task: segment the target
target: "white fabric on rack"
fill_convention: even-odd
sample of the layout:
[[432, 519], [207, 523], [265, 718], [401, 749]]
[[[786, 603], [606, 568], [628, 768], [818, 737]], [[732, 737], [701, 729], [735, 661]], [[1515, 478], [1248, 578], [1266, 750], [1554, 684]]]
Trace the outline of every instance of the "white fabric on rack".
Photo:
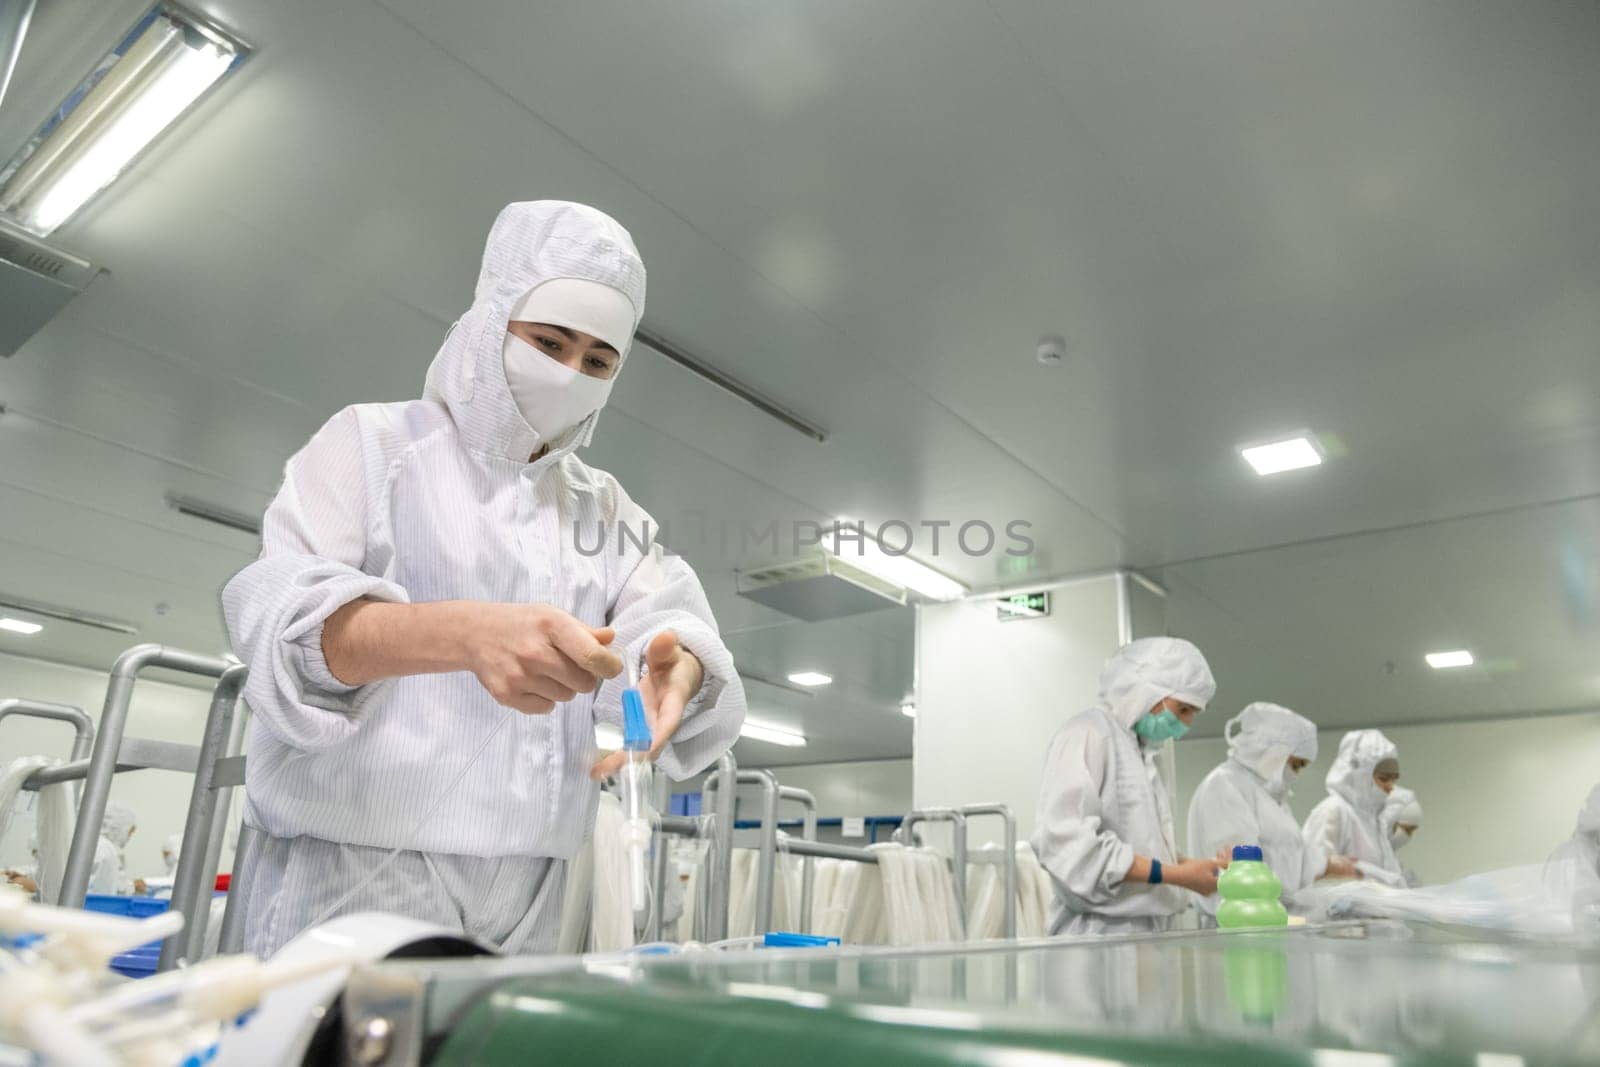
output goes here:
[[[34, 804], [37, 853], [34, 877], [39, 889], [39, 901], [53, 904], [59, 896], [64, 869], [73, 831], [73, 801], [70, 783], [61, 783], [38, 791]], [[0, 837], [4, 836], [16, 807], [17, 798], [25, 781], [38, 770], [58, 765], [61, 761], [45, 756], [27, 756], [11, 761], [0, 774]]]
[[635, 942], [630, 873], [630, 859], [623, 841], [623, 815], [619, 799], [612, 794], [602, 793], [591, 843], [593, 854], [593, 875], [588, 950], [599, 952], [615, 951], [632, 946]]

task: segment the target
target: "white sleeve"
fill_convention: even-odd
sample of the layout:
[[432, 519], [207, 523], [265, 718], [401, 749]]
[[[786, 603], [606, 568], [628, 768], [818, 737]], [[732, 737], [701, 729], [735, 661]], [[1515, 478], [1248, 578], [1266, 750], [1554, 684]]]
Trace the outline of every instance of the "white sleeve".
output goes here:
[[1261, 843], [1261, 828], [1254, 805], [1231, 781], [1219, 776], [1204, 780], [1190, 802], [1188, 825], [1188, 856], [1210, 858], [1221, 849], [1239, 845]]
[[1040, 864], [1072, 894], [1092, 904], [1111, 902], [1136, 857], [1133, 847], [1102, 826], [1101, 790], [1107, 769], [1106, 739], [1092, 730], [1068, 728], [1059, 731], [1051, 743], [1044, 768], [1037, 822], [1033, 842]]
[[116, 849], [109, 840], [102, 837], [97, 839], [87, 892], [108, 895], [118, 892], [118, 882], [121, 871]]
[[[674, 631], [682, 647], [697, 657], [705, 671], [702, 687], [687, 705], [680, 727], [657, 761], [671, 778], [681, 781], [708, 767], [737, 740], [746, 714], [745, 694], [732, 657], [722, 641], [701, 583], [691, 567], [682, 558], [665, 553], [659, 544], [652, 544], [627, 579], [611, 608], [607, 622], [617, 630], [616, 643], [642, 670], [645, 651], [652, 638], [666, 630]], [[603, 685], [594, 707], [597, 720], [621, 724], [620, 685]]]
[[1308, 817], [1303, 829], [1303, 833], [1308, 849], [1319, 851], [1325, 856], [1338, 855], [1349, 855], [1349, 833], [1345, 823], [1343, 806], [1330, 796], [1316, 806]]
[[223, 589], [223, 611], [234, 651], [250, 668], [244, 694], [253, 714], [281, 741], [304, 750], [326, 749], [347, 739], [358, 729], [362, 710], [388, 681], [358, 687], [342, 684], [328, 669], [322, 649], [323, 622], [343, 605], [360, 598], [406, 603], [406, 591], [394, 583], [362, 572], [366, 551], [366, 487], [359, 425], [353, 407], [336, 414], [288, 463], [282, 487], [264, 516], [261, 557], [237, 573]]

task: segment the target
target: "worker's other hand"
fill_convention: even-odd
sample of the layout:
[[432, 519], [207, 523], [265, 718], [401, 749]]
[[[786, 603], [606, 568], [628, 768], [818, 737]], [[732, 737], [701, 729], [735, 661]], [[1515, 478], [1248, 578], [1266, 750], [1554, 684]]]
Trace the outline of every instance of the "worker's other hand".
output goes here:
[[12, 870], [7, 870], [6, 877], [8, 882], [19, 886], [30, 894], [38, 893], [38, 887], [36, 881], [25, 874]]
[[[686, 705], [700, 690], [704, 680], [704, 669], [697, 657], [682, 647], [673, 631], [668, 630], [655, 635], [646, 650], [647, 675], [641, 679], [639, 687], [652, 737], [649, 759], [657, 757], [679, 728]], [[591, 767], [591, 777], [597, 780], [616, 773], [627, 759], [627, 753], [618, 751], [605, 756]]]
[[570, 614], [547, 604], [482, 604], [476, 633], [470, 636], [468, 658], [471, 671], [499, 704], [529, 714], [547, 714], [558, 704], [573, 700], [578, 693], [592, 693], [601, 680], [617, 676], [622, 671], [622, 659], [609, 647], [615, 636], [614, 629], [589, 627]]
[[1211, 859], [1185, 859], [1178, 863], [1164, 866], [1163, 871], [1163, 881], [1167, 883], [1185, 888], [1203, 896], [1210, 896], [1216, 892], [1218, 878], [1222, 870], [1216, 861]]
[[1214, 858], [1219, 867], [1225, 870], [1230, 866], [1232, 858], [1232, 849], [1226, 846], [1219, 849]]
[[132, 885], [136, 894], [143, 895], [147, 893], [148, 887], [144, 879], [136, 879]]
[[1324, 877], [1336, 879], [1358, 879], [1363, 877], [1354, 859], [1350, 857], [1337, 855], [1330, 855], [1327, 861]]

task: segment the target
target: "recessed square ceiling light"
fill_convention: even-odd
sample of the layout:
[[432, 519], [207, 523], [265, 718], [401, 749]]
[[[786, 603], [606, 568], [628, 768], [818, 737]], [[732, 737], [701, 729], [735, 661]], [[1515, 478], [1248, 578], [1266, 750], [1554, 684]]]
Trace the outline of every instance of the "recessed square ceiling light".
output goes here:
[[909, 718], [915, 719], [917, 715], [917, 711], [914, 703], [907, 702], [901, 705], [900, 711], [905, 716]]
[[747, 720], [741, 725], [741, 736], [753, 740], [789, 747], [805, 747], [807, 740], [805, 736], [793, 731]]
[[1448, 669], [1472, 666], [1475, 661], [1471, 652], [1466, 650], [1453, 650], [1426, 654], [1425, 659], [1429, 666], [1434, 669]]
[[1310, 437], [1303, 435], [1280, 441], [1240, 448], [1241, 454], [1258, 475], [1264, 476], [1319, 465], [1323, 462], [1323, 455]]
[[831, 676], [815, 671], [800, 671], [787, 675], [789, 681], [795, 684], [810, 687], [824, 686], [832, 682]]
[[40, 624], [10, 617], [2, 617], [0, 621], [0, 630], [23, 635], [33, 635], [39, 633], [44, 627]]

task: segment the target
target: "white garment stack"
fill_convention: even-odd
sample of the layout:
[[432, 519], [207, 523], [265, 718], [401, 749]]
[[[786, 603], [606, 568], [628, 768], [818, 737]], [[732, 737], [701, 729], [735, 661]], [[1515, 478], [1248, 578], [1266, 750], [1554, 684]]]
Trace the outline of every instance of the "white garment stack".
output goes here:
[[[73, 831], [74, 807], [70, 784], [62, 783], [39, 790], [35, 804], [36, 837], [38, 852], [35, 877], [41, 902], [54, 903], [59, 895], [64, 869]], [[58, 765], [60, 761], [47, 756], [26, 756], [11, 761], [0, 774], [0, 839], [4, 836], [16, 807], [17, 798], [25, 781], [38, 770]]]

